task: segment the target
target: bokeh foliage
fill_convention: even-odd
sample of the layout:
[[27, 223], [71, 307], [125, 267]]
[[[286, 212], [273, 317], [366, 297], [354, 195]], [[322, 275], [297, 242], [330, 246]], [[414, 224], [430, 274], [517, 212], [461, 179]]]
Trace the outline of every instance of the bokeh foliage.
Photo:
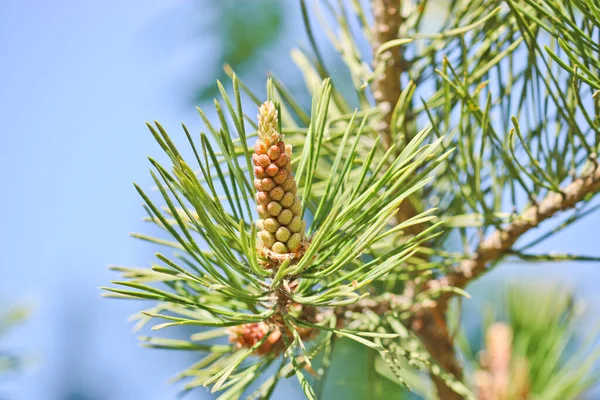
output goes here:
[[[13, 306], [11, 307], [3, 308], [0, 312], [0, 339], [9, 333], [19, 325], [23, 323], [27, 318], [29, 314], [29, 309], [23, 306]], [[19, 370], [22, 366], [22, 357], [9, 351], [6, 349], [0, 348], [0, 376], [11, 371]]]

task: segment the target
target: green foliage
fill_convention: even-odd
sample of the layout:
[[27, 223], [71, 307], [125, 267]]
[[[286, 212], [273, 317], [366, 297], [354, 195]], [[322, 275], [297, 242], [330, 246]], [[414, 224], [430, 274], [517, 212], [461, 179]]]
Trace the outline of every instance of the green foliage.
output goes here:
[[[222, 89], [222, 98], [226, 111], [215, 101], [220, 126], [216, 127], [198, 110], [218, 148], [202, 133], [198, 146], [185, 126], [184, 130], [195, 157], [193, 167], [185, 161], [162, 126], [157, 123], [148, 127], [173, 164], [171, 173], [152, 159], [153, 177], [166, 207], [158, 207], [147, 193], [136, 186], [146, 205], [149, 220], [165, 230], [175, 242], [143, 237], [176, 250], [175, 258], [157, 254], [160, 263], [149, 269], [116, 268], [129, 280], [114, 282], [118, 288], [106, 288], [112, 297], [159, 301], [158, 305], [138, 315], [142, 325], [155, 318], [167, 321], [153, 326], [153, 331], [183, 324], [218, 329], [192, 336], [189, 341], [154, 338], [142, 338], [149, 347], [204, 351], [212, 353], [180, 376], [193, 377], [185, 388], [212, 385], [214, 391], [227, 389], [223, 397], [238, 396], [265, 370], [278, 359], [278, 354], [256, 359], [251, 355], [268, 340], [268, 334], [251, 348], [237, 348], [231, 344], [214, 344], [209, 340], [229, 333], [222, 328], [268, 321], [279, 312], [280, 304], [272, 299], [282, 290], [293, 304], [320, 310], [324, 318], [312, 322], [293, 312], [282, 314], [283, 321], [293, 335], [293, 341], [285, 346], [286, 364], [290, 362], [309, 398], [313, 392], [299, 368], [330, 346], [333, 335], [351, 339], [376, 351], [397, 370], [396, 355], [388, 350], [386, 343], [399, 336], [398, 332], [368, 329], [374, 322], [359, 314], [345, 318], [351, 328], [336, 328], [338, 317], [333, 311], [335, 307], [352, 305], [368, 295], [373, 283], [387, 277], [392, 269], [407, 276], [429, 269], [413, 257], [420, 243], [439, 235], [439, 224], [434, 224], [419, 235], [402, 242], [398, 241], [405, 228], [414, 223], [436, 219], [427, 211], [391, 229], [387, 227], [399, 204], [430, 181], [426, 175], [449, 155], [449, 151], [440, 154], [441, 139], [424, 144], [431, 130], [421, 131], [397, 156], [382, 150], [377, 140], [363, 157], [356, 148], [364, 133], [364, 122], [357, 123], [355, 114], [335, 123], [327, 121], [332, 86], [325, 80], [315, 97], [308, 129], [294, 132], [305, 137], [299, 156], [292, 161], [296, 166], [299, 191], [312, 218], [310, 247], [298, 263], [285, 262], [276, 270], [267, 270], [257, 262], [256, 239], [251, 202], [253, 191], [250, 179], [247, 138], [257, 135], [246, 131], [237, 82], [234, 76], [234, 102]], [[331, 166], [318, 164], [326, 142], [337, 152]], [[300, 328], [311, 329], [318, 338], [306, 346], [297, 332]], [[392, 240], [396, 245], [385, 248], [384, 244]], [[294, 291], [288, 285], [292, 282], [298, 285]], [[275, 86], [267, 90], [275, 96]], [[378, 153], [380, 157], [376, 164], [373, 156]], [[378, 321], [382, 329], [388, 324]], [[158, 282], [163, 288], [151, 285]]]
[[[420, 310], [432, 308], [441, 295], [466, 293], [449, 285], [427, 285], [433, 279], [457, 272], [456, 265], [475, 260], [484, 238], [523, 221], [524, 213], [549, 196], [566, 197], [564, 187], [577, 177], [586, 177], [597, 168], [596, 154], [600, 143], [598, 39], [600, 35], [599, 12], [593, 0], [532, 0], [520, 1], [480, 0], [448, 2], [445, 13], [438, 2], [402, 0], [402, 24], [397, 37], [364, 52], [364, 41], [374, 42], [368, 8], [359, 0], [322, 3], [327, 12], [300, 2], [311, 48], [291, 51], [313, 100], [309, 111], [276, 77], [267, 84], [267, 97], [277, 104], [284, 141], [294, 146], [293, 166], [311, 243], [298, 262], [286, 261], [273, 270], [264, 266], [257, 253], [250, 142], [256, 135], [256, 122], [241, 106], [247, 101], [258, 106], [265, 97], [254, 93], [227, 68], [233, 86], [229, 93], [219, 81], [220, 100], [215, 100], [216, 123], [198, 110], [206, 128], [198, 136], [182, 126], [189, 147], [187, 161], [160, 123], [147, 125], [171, 163], [165, 167], [150, 158], [159, 200], [137, 185], [150, 221], [163, 230], [166, 237], [134, 236], [169, 248], [173, 255], [157, 253], [157, 262], [149, 269], [114, 267], [125, 279], [106, 289], [110, 297], [151, 300], [154, 306], [136, 315], [138, 329], [157, 319], [153, 331], [186, 324], [200, 329], [187, 340], [142, 337], [147, 347], [197, 351], [204, 356], [175, 378], [186, 380], [185, 390], [212, 385], [212, 391], [223, 391], [221, 398], [237, 398], [259, 385], [249, 398], [269, 398], [280, 379], [295, 376], [307, 398], [322, 397], [335, 342], [361, 345], [371, 367], [390, 385], [411, 385], [426, 398], [436, 397], [424, 372], [462, 398], [475, 398], [466, 384], [445, 370], [444, 365], [430, 354], [409, 323]], [[562, 348], [571, 340], [570, 329], [577, 326], [566, 304], [547, 301], [545, 312], [509, 304], [518, 349], [531, 360], [537, 379], [536, 395], [579, 393], [588, 387], [588, 364], [566, 375]], [[576, 208], [574, 203], [558, 209], [573, 208], [559, 226], [533, 236], [517, 237], [482, 265], [487, 268], [509, 254], [527, 260], [598, 260], [595, 256], [531, 254], [527, 251], [597, 208], [590, 201], [597, 191], [591, 190]], [[322, 27], [348, 69], [351, 81], [333, 83], [316, 40], [314, 15], [324, 22]], [[385, 82], [398, 88], [397, 98], [374, 104], [372, 87], [387, 69], [396, 55], [401, 82]], [[242, 64], [254, 46], [245, 35], [234, 42], [249, 53], [227, 57]], [[257, 339], [240, 346], [232, 332], [261, 332]], [[564, 322], [546, 339], [541, 338], [546, 320]], [[428, 17], [434, 10], [440, 29], [432, 32]], [[244, 16], [234, 27], [253, 23]], [[398, 210], [409, 207], [411, 214], [404, 218]], [[565, 384], [558, 389], [549, 378]], [[270, 19], [269, 13], [252, 16]]]
[[410, 394], [403, 386], [399, 385], [395, 376], [391, 373], [385, 375], [377, 372], [373, 364], [381, 360], [374, 351], [368, 349], [355, 342], [343, 339], [335, 342], [334, 351], [332, 358], [332, 363], [325, 382], [321, 383], [323, 387], [320, 398], [341, 398], [349, 400], [358, 400], [365, 399], [382, 400], [391, 398], [398, 399], [410, 399]]

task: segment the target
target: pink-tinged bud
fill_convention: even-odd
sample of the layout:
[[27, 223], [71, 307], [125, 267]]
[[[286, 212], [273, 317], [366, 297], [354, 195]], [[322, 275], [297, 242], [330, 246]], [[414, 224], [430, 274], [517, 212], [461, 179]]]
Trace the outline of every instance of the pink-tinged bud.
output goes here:
[[267, 149], [266, 145], [262, 142], [260, 141], [256, 141], [254, 146], [254, 150], [256, 154], [260, 155], [265, 154], [267, 153]]
[[267, 152], [268, 155], [271, 160], [276, 160], [279, 156], [281, 152], [279, 147], [275, 145], [274, 145], [270, 147]]
[[255, 196], [257, 204], [266, 205], [271, 201], [270, 195], [265, 192], [260, 191], [262, 192], [257, 192]]
[[279, 171], [279, 169], [276, 165], [272, 164], [271, 164], [267, 167], [266, 167], [265, 171], [269, 176], [273, 177], [277, 175]]
[[271, 161], [267, 155], [266, 154], [261, 154], [263, 155], [259, 155], [257, 158], [258, 163], [261, 167], [266, 168], [270, 165]]
[[278, 167], [283, 167], [287, 164], [289, 159], [285, 154], [281, 154], [278, 159], [274, 161], [274, 164]]
[[263, 205], [258, 205], [257, 208], [257, 212], [260, 218], [265, 219], [270, 217], [270, 215], [268, 211], [267, 212], [267, 207]]
[[257, 178], [261, 179], [266, 177], [266, 174], [264, 168], [260, 166], [255, 166], [254, 169], [254, 176]]
[[261, 184], [262, 190], [267, 192], [273, 189], [276, 185], [274, 181], [270, 178], [264, 178], [261, 180]]

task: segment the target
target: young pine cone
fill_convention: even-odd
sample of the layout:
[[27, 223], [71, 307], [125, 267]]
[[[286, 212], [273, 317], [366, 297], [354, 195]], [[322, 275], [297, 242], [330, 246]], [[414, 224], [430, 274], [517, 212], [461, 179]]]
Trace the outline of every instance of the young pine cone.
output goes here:
[[253, 162], [254, 166], [254, 185], [257, 191], [256, 196], [257, 210], [259, 217], [256, 224], [258, 230], [259, 246], [260, 250], [267, 250], [280, 255], [298, 252], [305, 243], [305, 223], [302, 219], [302, 211], [301, 202], [297, 195], [296, 183], [292, 173], [291, 158], [291, 146], [284, 144], [281, 134], [278, 130], [278, 119], [277, 110], [272, 102], [267, 101], [260, 107], [258, 117], [258, 138], [254, 146]]
[[[229, 335], [229, 341], [236, 344], [237, 348], [250, 348], [263, 339], [265, 335], [269, 332], [269, 325], [263, 321], [256, 323], [251, 323], [227, 328]], [[266, 355], [275, 352], [277, 353], [285, 348], [283, 340], [280, 340], [282, 336], [280, 328], [274, 325], [273, 331], [267, 340], [255, 350], [257, 355]]]
[[[226, 328], [229, 335], [229, 342], [235, 344], [238, 349], [245, 348], [251, 348], [264, 338], [267, 333], [271, 332], [270, 336], [255, 351], [255, 355], [262, 356], [267, 355], [278, 354], [286, 348], [285, 342], [291, 342], [295, 336], [288, 328], [283, 325], [280, 318], [275, 318], [271, 320], [244, 324]], [[304, 340], [308, 340], [314, 337], [317, 333], [314, 329], [299, 327], [294, 327], [297, 334]]]

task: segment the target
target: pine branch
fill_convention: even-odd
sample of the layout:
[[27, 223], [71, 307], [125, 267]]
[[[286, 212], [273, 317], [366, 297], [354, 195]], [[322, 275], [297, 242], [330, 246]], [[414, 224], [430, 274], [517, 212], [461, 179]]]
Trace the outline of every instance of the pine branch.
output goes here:
[[392, 111], [398, 100], [402, 91], [400, 78], [402, 73], [402, 54], [399, 48], [394, 47], [380, 54], [379, 50], [382, 45], [398, 38], [399, 29], [402, 23], [401, 6], [402, 1], [394, 0], [373, 0], [372, 7], [374, 18], [374, 31], [372, 37], [372, 45], [374, 56], [373, 66], [376, 73], [373, 83], [373, 95], [381, 111], [382, 117], [378, 130], [383, 139], [383, 143], [388, 149], [395, 141], [391, 132]]
[[[304, 375], [305, 370], [294, 358], [299, 355], [307, 363], [326, 348], [334, 335], [349, 338], [378, 352], [391, 369], [398, 372], [399, 362], [388, 348], [400, 334], [389, 330], [373, 332], [370, 324], [355, 316], [338, 325], [333, 309], [358, 302], [370, 294], [373, 284], [397, 269], [424, 273], [413, 257], [421, 245], [439, 234], [440, 223], [435, 223], [421, 233], [391, 247], [385, 247], [387, 242], [403, 230], [417, 223], [434, 221], [430, 210], [397, 225], [395, 231], [387, 230], [400, 204], [431, 181], [427, 176], [431, 169], [442, 164], [450, 154], [441, 152], [442, 139], [431, 141], [431, 129], [423, 129], [395, 156], [385, 157], [390, 163], [384, 174], [379, 174], [384, 162], [373, 163], [373, 156], [381, 146], [376, 140], [367, 154], [359, 152], [358, 145], [365, 132], [366, 119], [357, 124], [355, 112], [345, 124], [343, 137], [326, 137], [332, 87], [326, 79], [315, 94], [309, 125], [296, 158], [283, 140], [279, 105], [269, 100], [259, 108], [256, 143], [251, 157], [246, 133], [237, 79], [233, 77], [233, 102], [221, 85], [222, 102], [214, 101], [220, 125], [213, 125], [202, 110], [198, 110], [216, 145], [201, 134], [202, 153], [185, 126], [183, 128], [194, 156], [188, 164], [161, 124], [149, 125], [151, 132], [173, 165], [167, 168], [150, 159], [156, 171], [151, 173], [166, 207], [160, 207], [141, 188], [137, 188], [145, 202], [150, 220], [166, 231], [176, 242], [155, 241], [181, 250], [173, 258], [157, 254], [160, 264], [148, 269], [114, 267], [126, 280], [113, 282], [117, 287], [104, 288], [108, 297], [151, 300], [159, 304], [136, 315], [140, 328], [154, 319], [167, 320], [152, 326], [153, 331], [184, 325], [213, 329], [195, 334], [187, 340], [151, 337], [142, 339], [148, 347], [198, 351], [212, 353], [188, 369], [183, 375], [197, 377], [186, 383], [185, 390], [210, 385], [213, 392], [225, 390], [224, 397], [241, 395], [277, 358], [286, 355], [308, 399], [314, 397], [314, 392]], [[334, 158], [330, 166], [319, 164], [322, 152], [333, 142]], [[301, 217], [305, 208], [313, 216], [308, 236]], [[229, 335], [229, 344], [213, 344], [205, 341]], [[275, 98], [275, 88], [270, 80], [267, 86], [270, 100]], [[373, 254], [372, 260], [364, 264], [360, 261], [363, 254]], [[256, 201], [257, 221], [251, 211], [252, 196]], [[395, 373], [400, 385], [404, 382], [400, 374]], [[385, 248], [383, 252], [373, 252], [374, 248]], [[233, 129], [226, 121], [231, 118]]]
[[[372, 85], [373, 96], [381, 113], [381, 118], [377, 127], [378, 132], [385, 147], [389, 148], [397, 142], [398, 138], [394, 137], [392, 127], [394, 110], [402, 95], [401, 76], [406, 68], [401, 47], [389, 46], [399, 39], [399, 32], [403, 22], [402, 11], [402, 1], [395, 0], [373, 0], [372, 5], [374, 20], [372, 40], [374, 78]], [[396, 219], [399, 222], [407, 220], [415, 216], [418, 212], [408, 198], [398, 208]], [[409, 228], [407, 232], [416, 235], [425, 228], [421, 223]]]
[[[462, 261], [455, 271], [442, 278], [428, 282], [431, 288], [452, 287], [463, 288], [472, 281], [488, 271], [487, 266], [492, 262], [497, 261], [512, 251], [512, 247], [519, 238], [545, 221], [568, 209], [574, 208], [577, 204], [600, 191], [600, 165], [596, 164], [594, 171], [576, 179], [571, 183], [563, 188], [560, 193], [552, 192], [537, 204], [528, 208], [515, 220], [501, 230], [497, 230], [481, 242], [476, 251], [469, 259]], [[453, 296], [453, 292], [447, 292], [438, 300], [442, 309], [449, 299]]]
[[[407, 322], [420, 338], [428, 351], [448, 372], [453, 374], [457, 379], [461, 379], [462, 369], [456, 355], [452, 340], [448, 331], [444, 316], [447, 309], [448, 302], [457, 292], [446, 290], [450, 288], [463, 288], [469, 283], [487, 271], [486, 267], [491, 263], [499, 260], [512, 251], [512, 246], [522, 235], [563, 211], [575, 207], [579, 202], [600, 191], [600, 165], [596, 164], [594, 170], [590, 173], [573, 181], [559, 192], [553, 192], [537, 204], [528, 208], [514, 221], [502, 230], [498, 230], [482, 241], [471, 258], [461, 262], [457, 269], [446, 276], [427, 282], [428, 290], [437, 290], [442, 293], [434, 307], [425, 307], [419, 310], [415, 310], [415, 315]], [[441, 399], [460, 399], [461, 397], [447, 386], [444, 381], [432, 376]]]
[[[392, 46], [389, 50], [381, 52], [382, 45], [389, 44], [398, 39], [399, 30], [403, 21], [401, 9], [402, 1], [384, 0], [372, 0], [372, 7], [374, 18], [372, 47], [375, 55], [374, 64], [375, 77], [373, 83], [373, 95], [382, 114], [381, 122], [377, 127], [387, 149], [399, 140], [392, 135], [393, 112], [402, 94], [401, 77], [403, 70], [403, 59], [401, 49]], [[445, 370], [449, 372], [459, 380], [462, 376], [462, 368], [456, 356], [453, 343], [448, 332], [444, 312], [435, 314], [427, 312], [427, 319], [421, 320], [421, 326], [428, 329], [422, 329], [418, 332], [426, 348]], [[441, 399], [462, 399], [445, 381], [432, 373], [432, 378]], [[408, 220], [416, 215], [417, 211], [409, 199], [405, 199], [397, 209], [396, 218], [397, 223]], [[425, 227], [422, 223], [408, 228], [407, 233], [417, 236]], [[407, 282], [408, 288], [413, 288], [413, 283]], [[383, 68], [378, 64], [383, 62]]]

